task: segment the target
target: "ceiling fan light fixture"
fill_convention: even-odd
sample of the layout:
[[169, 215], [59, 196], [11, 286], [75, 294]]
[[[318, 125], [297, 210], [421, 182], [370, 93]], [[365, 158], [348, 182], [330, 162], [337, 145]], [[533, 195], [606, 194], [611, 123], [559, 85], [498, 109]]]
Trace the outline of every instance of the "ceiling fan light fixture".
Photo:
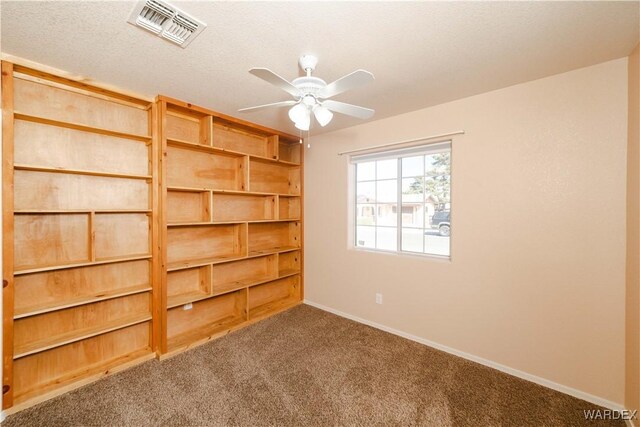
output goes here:
[[305, 113], [303, 117], [300, 118], [300, 120], [295, 121], [295, 127], [303, 131], [308, 131], [310, 127], [311, 119], [310, 111], [306, 109], [305, 108]]
[[320, 105], [316, 105], [313, 109], [314, 115], [319, 124], [323, 127], [330, 123], [333, 117], [333, 113], [327, 108]]
[[309, 115], [307, 107], [303, 104], [302, 103], [298, 103], [289, 110], [289, 118], [295, 123], [302, 121]]

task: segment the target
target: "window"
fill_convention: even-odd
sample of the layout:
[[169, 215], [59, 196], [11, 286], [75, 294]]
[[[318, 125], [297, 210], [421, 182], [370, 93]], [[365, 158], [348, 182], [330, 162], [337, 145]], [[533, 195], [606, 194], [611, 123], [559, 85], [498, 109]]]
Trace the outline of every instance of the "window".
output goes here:
[[444, 142], [397, 150], [356, 156], [352, 156], [351, 161], [355, 166], [355, 247], [398, 252], [429, 254], [448, 257], [450, 253], [451, 211], [451, 142]]

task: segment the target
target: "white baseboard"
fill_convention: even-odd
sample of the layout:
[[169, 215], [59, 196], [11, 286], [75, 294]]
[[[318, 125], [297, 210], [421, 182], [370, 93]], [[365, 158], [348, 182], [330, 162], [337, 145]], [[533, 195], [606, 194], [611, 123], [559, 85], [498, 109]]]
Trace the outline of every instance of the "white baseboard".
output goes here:
[[384, 331], [454, 355], [466, 359], [511, 375], [543, 386], [577, 398], [612, 410], [619, 411], [625, 409], [622, 405], [561, 384], [491, 361], [423, 338], [365, 319], [304, 299], [304, 303], [317, 308], [334, 314]]
[[1, 423], [5, 420], [6, 416], [6, 415], [5, 411], [0, 411], [0, 423]]

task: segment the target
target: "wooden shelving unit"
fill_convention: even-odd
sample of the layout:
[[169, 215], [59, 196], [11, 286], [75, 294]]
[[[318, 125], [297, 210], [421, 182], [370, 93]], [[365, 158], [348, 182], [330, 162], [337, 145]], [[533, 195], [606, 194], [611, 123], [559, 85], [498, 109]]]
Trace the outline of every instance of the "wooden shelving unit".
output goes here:
[[3, 145], [4, 167], [3, 183], [4, 235], [4, 339], [3, 408], [27, 406], [125, 366], [153, 357], [155, 344], [152, 336], [154, 271], [153, 230], [157, 228], [154, 205], [157, 145], [154, 141], [155, 104], [9, 63], [2, 62], [3, 105]]
[[302, 226], [303, 222], [302, 199], [302, 149], [298, 138], [225, 116], [209, 110], [161, 96], [157, 99], [162, 149], [161, 221], [163, 257], [162, 286], [164, 340], [161, 344], [161, 355], [168, 356], [195, 346], [299, 303], [302, 298]]
[[167, 357], [296, 305], [303, 299], [303, 156], [299, 138], [162, 96], [153, 102], [2, 61], [3, 203], [3, 408], [16, 411], [154, 357]]

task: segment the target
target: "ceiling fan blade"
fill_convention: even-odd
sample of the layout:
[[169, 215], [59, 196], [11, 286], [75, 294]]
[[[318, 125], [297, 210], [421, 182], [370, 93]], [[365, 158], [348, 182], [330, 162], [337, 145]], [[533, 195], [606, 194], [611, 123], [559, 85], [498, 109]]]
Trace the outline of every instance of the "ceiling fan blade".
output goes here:
[[357, 70], [329, 84], [318, 92], [318, 97], [323, 99], [332, 97], [348, 90], [362, 86], [374, 80], [373, 74], [365, 70]]
[[265, 68], [252, 68], [249, 72], [254, 75], [282, 89], [290, 94], [295, 97], [300, 97], [301, 93], [299, 89], [289, 82], [282, 77], [270, 70]]
[[294, 105], [298, 102], [294, 100], [287, 100], [289, 101], [284, 101], [273, 103], [256, 106], [252, 107], [244, 108], [237, 110], [240, 112], [249, 112], [272, 107], [282, 107]]
[[321, 105], [332, 111], [362, 119], [367, 119], [371, 118], [375, 114], [375, 110], [363, 107], [357, 106], [342, 102], [330, 100], [324, 100]]

